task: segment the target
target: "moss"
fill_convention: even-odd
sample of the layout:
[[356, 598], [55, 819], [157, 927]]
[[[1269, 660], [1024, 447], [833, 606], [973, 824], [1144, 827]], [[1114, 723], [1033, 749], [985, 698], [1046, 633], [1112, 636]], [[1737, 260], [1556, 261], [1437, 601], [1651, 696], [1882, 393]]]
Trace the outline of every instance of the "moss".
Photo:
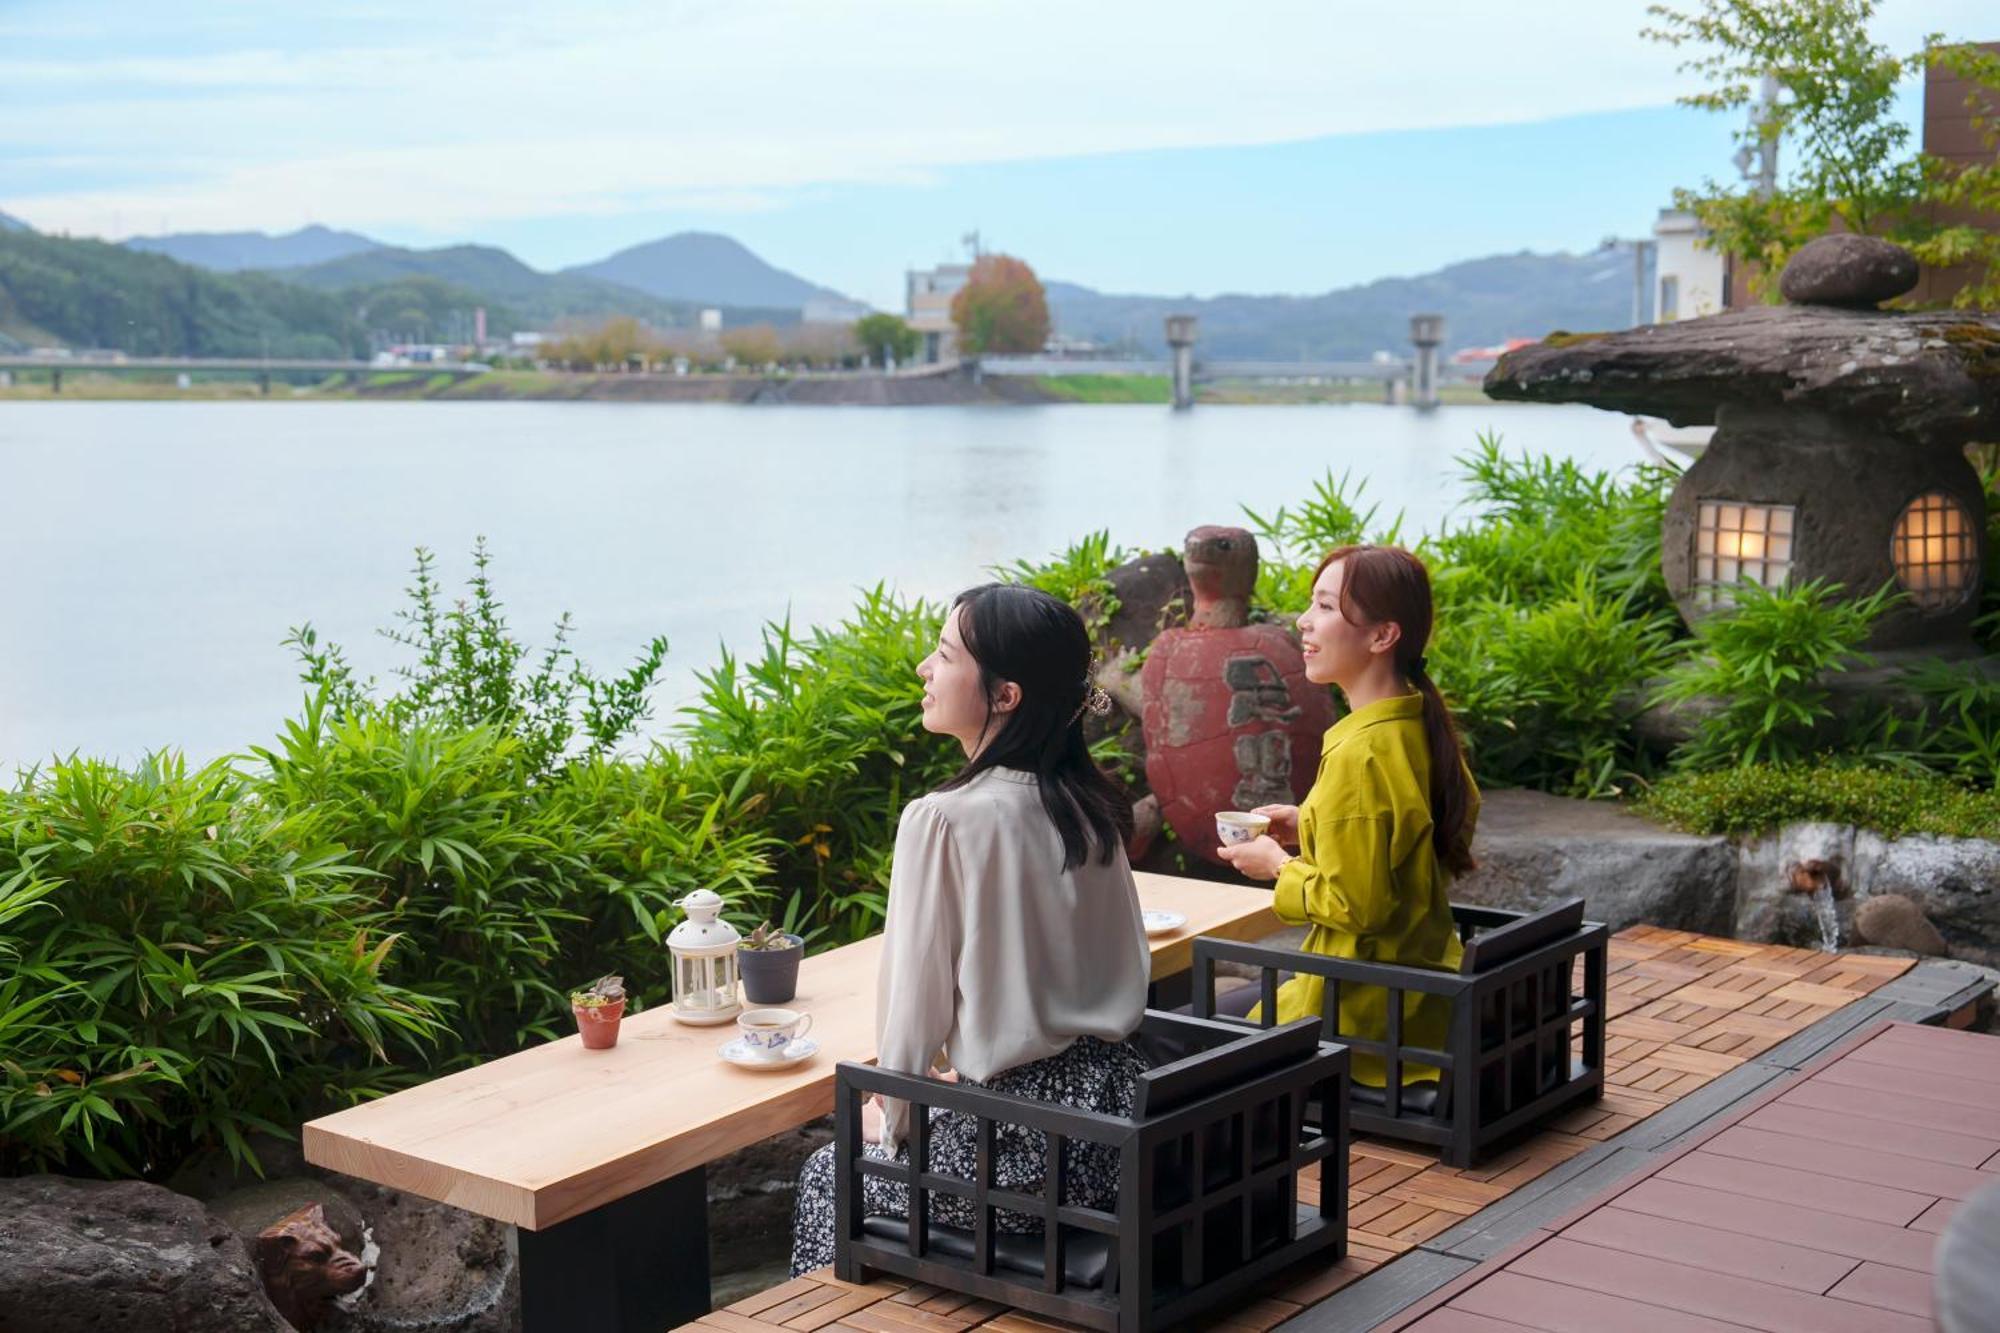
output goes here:
[[1609, 332], [1590, 332], [1576, 333], [1564, 330], [1557, 330], [1546, 336], [1542, 341], [1541, 346], [1560, 349], [1593, 342], [1610, 336]]
[[1677, 828], [1699, 834], [1760, 835], [1792, 822], [1829, 822], [1867, 829], [1889, 838], [1919, 834], [1967, 838], [2000, 838], [2000, 792], [1973, 790], [1940, 776], [1833, 762], [1743, 767], [1669, 777], [1649, 789], [1636, 804], [1640, 812]]
[[1969, 321], [1945, 326], [1939, 335], [1958, 355], [1968, 374], [1978, 380], [2000, 380], [2000, 328], [1988, 323]]

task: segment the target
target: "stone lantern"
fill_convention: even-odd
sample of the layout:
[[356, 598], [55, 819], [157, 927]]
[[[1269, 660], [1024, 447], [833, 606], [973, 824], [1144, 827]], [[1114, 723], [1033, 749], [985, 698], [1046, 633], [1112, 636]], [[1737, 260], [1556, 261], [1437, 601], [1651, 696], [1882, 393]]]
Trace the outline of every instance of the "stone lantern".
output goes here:
[[1875, 306], [1914, 287], [1918, 267], [1906, 251], [1878, 239], [1838, 234], [1813, 241], [1796, 255], [1780, 280], [1788, 303], [1592, 336], [1560, 334], [1503, 356], [1484, 384], [1492, 398], [1575, 403], [1717, 427], [1710, 445], [1679, 480], [1668, 504], [1663, 533], [1662, 571], [1681, 612], [1690, 621], [1728, 602], [1741, 579], [1775, 587], [1790, 579], [1827, 579], [1858, 597], [1890, 582], [1907, 595], [1875, 623], [1869, 648], [1968, 653], [1985, 558], [1986, 505], [1979, 478], [1964, 453], [1968, 442], [2000, 438], [2000, 315], [1958, 311], [1881, 311]]

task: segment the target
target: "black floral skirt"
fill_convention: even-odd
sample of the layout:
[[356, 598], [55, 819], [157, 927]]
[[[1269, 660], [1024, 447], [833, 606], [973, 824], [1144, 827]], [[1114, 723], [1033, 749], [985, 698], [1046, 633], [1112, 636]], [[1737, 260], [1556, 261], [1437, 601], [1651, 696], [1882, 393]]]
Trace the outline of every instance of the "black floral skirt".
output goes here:
[[[963, 1083], [1018, 1097], [1112, 1115], [1129, 1116], [1146, 1062], [1131, 1045], [1081, 1037], [1059, 1054], [1005, 1071], [982, 1084], [966, 1078]], [[817, 1150], [802, 1166], [795, 1210], [792, 1272], [795, 1277], [832, 1263], [835, 1244], [835, 1144]], [[1047, 1144], [1044, 1132], [999, 1122], [994, 1135], [994, 1187], [1034, 1195], [1044, 1187]], [[1064, 1203], [1108, 1210], [1115, 1207], [1120, 1167], [1115, 1148], [1071, 1140], [1065, 1161]], [[930, 1171], [972, 1180], [976, 1167], [976, 1118], [933, 1107], [929, 1123]], [[908, 1193], [901, 1183], [863, 1175], [863, 1214], [907, 1217]], [[970, 1230], [973, 1226], [971, 1200], [935, 1193], [930, 1198], [931, 1219], [941, 1225]], [[998, 1209], [994, 1225], [1005, 1232], [1040, 1232], [1041, 1218]], [[887, 1157], [877, 1144], [864, 1148], [870, 1157]], [[898, 1149], [895, 1160], [908, 1161], [908, 1143]]]

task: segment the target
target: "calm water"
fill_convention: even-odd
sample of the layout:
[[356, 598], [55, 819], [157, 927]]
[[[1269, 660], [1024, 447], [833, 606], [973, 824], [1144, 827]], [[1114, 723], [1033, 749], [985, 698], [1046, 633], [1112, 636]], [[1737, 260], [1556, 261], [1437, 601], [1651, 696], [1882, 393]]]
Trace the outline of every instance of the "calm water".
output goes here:
[[1327, 469], [1368, 477], [1368, 496], [1427, 531], [1445, 520], [1461, 492], [1451, 460], [1493, 427], [1513, 446], [1615, 469], [1636, 458], [1622, 419], [1585, 408], [1457, 407], [1426, 415], [1388, 406], [1202, 407], [1180, 416], [1153, 406], [893, 409], [594, 404], [0, 403], [0, 624], [0, 765], [76, 750], [130, 759], [148, 748], [178, 746], [203, 759], [267, 740], [302, 697], [293, 663], [279, 645], [288, 627], [309, 619], [368, 673], [384, 675], [404, 654], [373, 634], [399, 605], [416, 544], [436, 550], [448, 588], [462, 583], [475, 535], [491, 539], [497, 583], [518, 631], [537, 644], [561, 610], [574, 612], [578, 650], [601, 672], [623, 667], [650, 634], [667, 633], [673, 644], [655, 727], [693, 693], [693, 672], [714, 662], [718, 642], [754, 647], [759, 624], [790, 612], [798, 624], [837, 618], [860, 587], [884, 580], [908, 593], [941, 596], [980, 579], [986, 565], [1052, 552], [1096, 528], [1128, 546], [1176, 546], [1187, 528], [1297, 501]]

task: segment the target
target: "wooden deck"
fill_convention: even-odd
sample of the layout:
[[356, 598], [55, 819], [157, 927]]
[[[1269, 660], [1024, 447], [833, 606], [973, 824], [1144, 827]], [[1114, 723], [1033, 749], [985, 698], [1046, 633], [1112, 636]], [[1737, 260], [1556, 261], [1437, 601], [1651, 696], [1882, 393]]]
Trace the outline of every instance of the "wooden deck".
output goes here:
[[1710, 1129], [1699, 1141], [1448, 1286], [1427, 1302], [1382, 1327], [1419, 1333], [1512, 1333], [1578, 1328], [1735, 1328], [1924, 1333], [1931, 1329], [1932, 1255], [1938, 1233], [1959, 1199], [2000, 1177], [2000, 1039], [1934, 1027], [1883, 1022], [1808, 1074], [1789, 1080]]
[[[1898, 978], [1911, 967], [1908, 960], [1759, 945], [1637, 926], [1615, 936], [1610, 947], [1606, 1093], [1600, 1102], [1570, 1113], [1531, 1138], [1469, 1170], [1446, 1169], [1433, 1153], [1363, 1137], [1351, 1150], [1349, 1253], [1345, 1260], [1283, 1275], [1255, 1302], [1233, 1309], [1207, 1327], [1257, 1333], [1293, 1318], [1376, 1269], [1402, 1267], [1394, 1261], [1549, 1174]], [[974, 1327], [1017, 1333], [1067, 1326], [890, 1278], [857, 1288], [822, 1270], [720, 1309], [687, 1328], [731, 1333], [812, 1332], [833, 1328], [879, 1333], [959, 1333]], [[1472, 1265], [1462, 1261], [1440, 1282]]]

